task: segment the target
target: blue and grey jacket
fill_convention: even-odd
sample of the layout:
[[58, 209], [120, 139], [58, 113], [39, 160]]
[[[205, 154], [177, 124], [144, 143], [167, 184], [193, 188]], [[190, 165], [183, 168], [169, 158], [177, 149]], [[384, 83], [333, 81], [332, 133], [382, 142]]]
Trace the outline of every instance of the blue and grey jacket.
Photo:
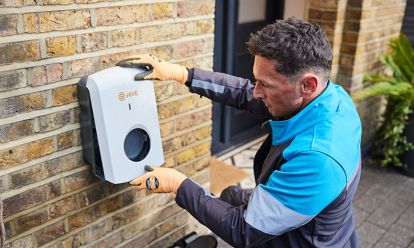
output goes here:
[[[199, 221], [228, 243], [235, 247], [359, 247], [358, 239], [354, 225], [352, 203], [360, 177], [360, 160], [361, 122], [351, 99], [341, 86], [330, 82], [324, 92], [292, 118], [282, 121], [267, 121], [272, 131], [256, 154], [254, 162], [254, 171], [257, 187], [250, 193], [243, 192], [240, 205], [235, 206], [211, 195], [190, 179], [186, 179], [178, 189], [176, 203], [187, 210]], [[187, 84], [191, 91], [216, 101], [258, 114], [269, 116], [269, 112], [260, 100], [253, 98], [254, 85], [248, 80], [220, 73], [209, 72], [198, 69], [190, 69], [190, 78]]]

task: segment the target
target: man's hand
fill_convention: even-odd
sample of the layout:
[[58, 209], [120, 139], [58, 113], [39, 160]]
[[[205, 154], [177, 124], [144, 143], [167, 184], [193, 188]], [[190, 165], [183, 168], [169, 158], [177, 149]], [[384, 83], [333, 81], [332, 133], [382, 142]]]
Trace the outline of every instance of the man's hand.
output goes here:
[[136, 80], [152, 79], [167, 80], [174, 80], [180, 83], [184, 84], [188, 79], [188, 71], [186, 67], [176, 64], [172, 64], [165, 61], [161, 60], [154, 56], [150, 54], [142, 54], [144, 55], [139, 55], [127, 58], [120, 61], [115, 65], [125, 67], [144, 67], [148, 66], [153, 68], [153, 72], [141, 78], [136, 78]]
[[153, 168], [149, 166], [145, 166], [145, 170], [149, 172], [131, 181], [130, 184], [136, 186], [140, 189], [144, 189], [145, 188], [154, 192], [161, 193], [168, 193], [172, 192], [176, 194], [178, 189], [181, 184], [187, 177], [183, 174], [174, 169], [168, 168]]

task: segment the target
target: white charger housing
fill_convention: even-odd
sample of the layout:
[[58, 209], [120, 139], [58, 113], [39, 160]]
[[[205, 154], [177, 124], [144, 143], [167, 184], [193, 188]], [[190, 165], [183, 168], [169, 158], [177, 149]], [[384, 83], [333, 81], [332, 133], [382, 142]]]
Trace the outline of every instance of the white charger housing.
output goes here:
[[140, 68], [125, 68], [116, 66], [95, 73], [83, 78], [78, 85], [78, 96], [81, 107], [81, 124], [84, 159], [92, 164], [93, 173], [101, 179], [117, 184], [127, 182], [145, 173], [144, 166], [149, 165], [157, 167], [163, 164], [164, 160], [153, 82], [148, 80], [140, 81], [135, 81], [134, 76], [147, 70]]

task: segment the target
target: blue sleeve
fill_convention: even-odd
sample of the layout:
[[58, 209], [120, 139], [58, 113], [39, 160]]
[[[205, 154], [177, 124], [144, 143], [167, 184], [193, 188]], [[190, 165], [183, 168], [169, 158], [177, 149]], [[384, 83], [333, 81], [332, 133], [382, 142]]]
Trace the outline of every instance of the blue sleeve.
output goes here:
[[303, 152], [293, 155], [286, 163], [282, 165], [281, 169], [273, 172], [266, 184], [260, 184], [255, 190], [248, 204], [246, 215], [246, 221], [253, 227], [265, 233], [273, 235], [278, 235], [295, 228], [304, 225], [312, 219], [334, 200], [335, 200], [346, 187], [346, 179], [345, 174], [341, 166], [334, 160], [330, 157], [322, 153], [314, 151]]

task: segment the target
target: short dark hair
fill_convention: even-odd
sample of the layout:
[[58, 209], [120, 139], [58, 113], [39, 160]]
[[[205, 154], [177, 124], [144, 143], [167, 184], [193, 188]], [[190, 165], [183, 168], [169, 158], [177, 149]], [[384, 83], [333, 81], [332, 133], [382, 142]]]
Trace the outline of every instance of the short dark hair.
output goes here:
[[266, 26], [257, 32], [250, 35], [250, 39], [247, 43], [249, 51], [251, 55], [259, 55], [276, 63], [276, 72], [286, 76], [291, 80], [297, 76], [308, 71], [315, 73], [324, 80], [328, 80], [332, 61], [332, 52], [330, 44], [322, 28], [317, 24], [307, 22], [291, 17], [285, 20], [277, 20], [273, 23]]

